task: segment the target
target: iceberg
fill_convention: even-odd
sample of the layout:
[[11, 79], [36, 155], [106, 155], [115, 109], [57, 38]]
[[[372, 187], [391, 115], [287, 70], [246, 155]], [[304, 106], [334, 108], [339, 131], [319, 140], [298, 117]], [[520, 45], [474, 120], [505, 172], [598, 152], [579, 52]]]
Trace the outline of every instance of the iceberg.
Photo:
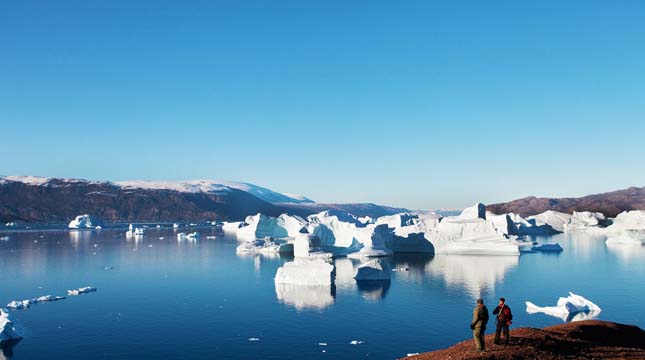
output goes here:
[[547, 225], [554, 229], [554, 231], [561, 232], [565, 232], [565, 225], [571, 221], [572, 215], [556, 211], [549, 210], [540, 214], [527, 217], [527, 221], [533, 221], [537, 226], [541, 226], [542, 224]]
[[239, 228], [243, 227], [243, 222], [223, 222], [222, 225], [222, 231], [226, 233], [229, 233], [236, 234]]
[[85, 294], [90, 292], [94, 292], [97, 291], [96, 287], [92, 287], [88, 286], [86, 287], [82, 287], [77, 289], [69, 290], [67, 292], [68, 296], [76, 296], [81, 294]]
[[251, 239], [268, 237], [275, 238], [281, 238], [294, 237], [303, 232], [306, 224], [305, 220], [298, 216], [283, 214], [277, 217], [271, 217], [258, 213], [258, 214], [246, 217], [244, 225], [235, 230], [234, 228], [228, 227], [226, 231], [234, 230], [239, 239]]
[[528, 314], [541, 313], [560, 318], [565, 322], [578, 321], [592, 319], [598, 316], [601, 311], [600, 307], [583, 297], [570, 292], [567, 298], [560, 297], [558, 300], [556, 306], [540, 307], [528, 301], [526, 303], [526, 310]]
[[607, 236], [606, 245], [641, 245], [645, 244], [645, 210], [634, 210], [632, 211], [626, 211], [618, 214], [611, 225], [604, 229]]
[[9, 314], [2, 309], [0, 309], [0, 343], [8, 342], [8, 341], [21, 339], [22, 337], [16, 329], [13, 322], [10, 318]]
[[199, 239], [200, 238], [200, 234], [196, 232], [186, 234], [182, 232], [177, 234], [177, 240], [180, 241], [185, 240], [194, 241]]
[[76, 219], [71, 220], [68, 225], [68, 228], [73, 229], [81, 229], [85, 228], [90, 229], [93, 227], [90, 215], [86, 214], [82, 215], [79, 215], [74, 218]]
[[128, 232], [127, 230], [126, 233], [126, 238], [141, 237], [144, 235], [144, 229], [142, 228], [136, 228], [132, 225], [134, 224], [129, 224]]
[[363, 246], [358, 252], [351, 253], [347, 255], [350, 258], [356, 258], [358, 259], [374, 257], [382, 257], [392, 255], [393, 251], [386, 247], [386, 243], [391, 236], [391, 232], [386, 224], [379, 225], [370, 225], [364, 228], [360, 229], [360, 232], [372, 232], [367, 236], [362, 237], [359, 241]]
[[455, 217], [460, 220], [470, 220], [481, 219], [486, 220], [486, 208], [484, 204], [480, 203], [477, 203], [472, 206], [464, 209], [461, 214]]
[[330, 285], [334, 282], [335, 272], [335, 266], [321, 259], [301, 259], [297, 258], [293, 261], [284, 263], [282, 267], [278, 268], [274, 279], [276, 284], [312, 285]]
[[296, 237], [293, 243], [293, 251], [294, 257], [299, 258], [329, 258], [334, 257], [332, 253], [322, 251], [319, 238], [317, 236], [309, 234], [301, 234]]
[[585, 211], [580, 212], [574, 211], [573, 214], [569, 220], [564, 226], [564, 231], [573, 231], [586, 230], [594, 228], [598, 228], [605, 224], [606, 220], [605, 216], [602, 213]]
[[519, 255], [519, 248], [514, 239], [497, 230], [492, 222], [481, 219], [464, 220], [452, 218], [445, 218], [436, 227], [426, 234], [434, 246], [436, 254], [490, 255]]
[[375, 281], [384, 280], [389, 281], [391, 278], [392, 269], [384, 260], [380, 259], [373, 259], [361, 265], [356, 269], [356, 273], [354, 277], [355, 281]]
[[262, 253], [279, 253], [288, 254], [294, 252], [294, 245], [291, 243], [284, 243], [273, 241], [269, 239], [260, 239], [256, 240], [245, 242], [237, 246], [236, 252], [241, 253], [255, 253], [253, 252]]

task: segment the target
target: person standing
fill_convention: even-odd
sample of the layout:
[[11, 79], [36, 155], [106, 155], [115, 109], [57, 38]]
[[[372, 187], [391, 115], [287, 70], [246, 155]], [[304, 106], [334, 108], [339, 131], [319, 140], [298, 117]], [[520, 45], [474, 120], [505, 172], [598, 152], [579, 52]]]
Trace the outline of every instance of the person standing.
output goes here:
[[489, 319], [489, 313], [487, 308], [484, 304], [483, 299], [477, 299], [477, 304], [473, 311], [473, 317], [470, 326], [471, 330], [473, 330], [473, 336], [476, 348], [477, 351], [484, 352], [485, 350], [485, 332], [487, 323]]
[[510, 336], [509, 335], [509, 327], [512, 322], [512, 313], [510, 307], [507, 306], [505, 302], [505, 298], [500, 298], [498, 306], [494, 309], [493, 314], [496, 315], [496, 328], [494, 342], [496, 344], [501, 344], [500, 336], [503, 331], [504, 340], [504, 344], [508, 345]]

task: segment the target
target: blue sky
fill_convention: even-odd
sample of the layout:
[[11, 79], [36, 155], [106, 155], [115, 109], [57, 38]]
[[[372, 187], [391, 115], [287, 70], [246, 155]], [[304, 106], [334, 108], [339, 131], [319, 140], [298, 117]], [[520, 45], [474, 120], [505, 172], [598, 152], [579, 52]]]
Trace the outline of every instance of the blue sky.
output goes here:
[[415, 208], [462, 207], [477, 201], [491, 203], [526, 196], [576, 196], [645, 184], [645, 2], [641, 1], [269, 1], [82, 1], [5, 1], [0, 4], [0, 174], [54, 176], [114, 180], [137, 179], [168, 180], [209, 178], [247, 181], [283, 192], [300, 193], [321, 202], [373, 202]]

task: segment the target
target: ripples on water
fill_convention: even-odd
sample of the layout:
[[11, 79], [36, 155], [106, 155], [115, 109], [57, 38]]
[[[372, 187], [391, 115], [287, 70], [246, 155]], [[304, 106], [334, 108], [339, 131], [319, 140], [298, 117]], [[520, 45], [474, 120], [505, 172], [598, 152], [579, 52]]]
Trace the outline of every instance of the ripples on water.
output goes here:
[[430, 256], [422, 254], [398, 254], [388, 259], [393, 269], [408, 269], [392, 273], [392, 281], [357, 285], [352, 276], [360, 261], [343, 258], [336, 259], [336, 281], [334, 286], [310, 287], [273, 284], [276, 268], [291, 258], [261, 254], [235, 254], [236, 239], [225, 237], [210, 227], [198, 229], [202, 240], [177, 242], [172, 230], [151, 228], [137, 241], [124, 239], [125, 228], [96, 231], [72, 231], [41, 228], [0, 233], [9, 238], [0, 242], [0, 304], [47, 294], [64, 295], [67, 289], [89, 285], [98, 287], [98, 292], [10, 312], [22, 328], [25, 338], [12, 349], [4, 349], [3, 356], [14, 359], [128, 359], [132, 358], [163, 359], [261, 358], [266, 359], [310, 358], [354, 359], [363, 357], [388, 359], [447, 346], [470, 336], [468, 325], [474, 300], [481, 296], [491, 308], [500, 296], [506, 297], [514, 312], [514, 326], [543, 326], [561, 322], [558, 318], [524, 313], [524, 301], [529, 300], [540, 305], [554, 305], [558, 297], [573, 291], [590, 299], [602, 307], [601, 319], [645, 325], [641, 305], [645, 292], [642, 279], [645, 274], [645, 247], [606, 247], [603, 238], [580, 234], [563, 234], [538, 240], [559, 243], [565, 248], [561, 254], [526, 253], [518, 257], [494, 256]]

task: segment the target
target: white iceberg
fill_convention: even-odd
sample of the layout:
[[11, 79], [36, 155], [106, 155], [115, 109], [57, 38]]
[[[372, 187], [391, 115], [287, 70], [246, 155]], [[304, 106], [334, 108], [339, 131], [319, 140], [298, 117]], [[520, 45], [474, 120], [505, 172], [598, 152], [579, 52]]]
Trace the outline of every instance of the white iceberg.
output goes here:
[[10, 318], [9, 314], [2, 309], [0, 309], [0, 343], [12, 340], [17, 340], [23, 338], [16, 329], [13, 322]]
[[496, 229], [492, 222], [482, 219], [462, 220], [459, 218], [445, 218], [434, 228], [424, 235], [429, 238], [435, 249], [435, 254], [489, 255], [519, 255], [519, 248], [514, 239]]
[[133, 224], [129, 224], [128, 232], [127, 230], [126, 233], [126, 238], [141, 237], [143, 236], [145, 231], [144, 228], [142, 228], [134, 227]]
[[540, 307], [528, 301], [526, 303], [526, 310], [528, 314], [541, 313], [560, 318], [564, 321], [578, 321], [590, 319], [597, 317], [601, 311], [600, 307], [583, 297], [570, 292], [567, 298], [560, 297], [558, 300], [556, 306]]
[[374, 257], [382, 257], [392, 255], [393, 251], [386, 247], [386, 243], [391, 237], [392, 233], [386, 224], [376, 225], [371, 224], [363, 228], [356, 229], [361, 233], [366, 233], [359, 237], [358, 241], [364, 246], [357, 252], [351, 253], [347, 255], [350, 258], [356, 258], [358, 259]]
[[190, 233], [184, 233], [182, 232], [177, 234], [177, 240], [180, 241], [184, 240], [193, 241], [197, 240], [200, 238], [200, 234], [196, 232]]
[[293, 242], [293, 253], [294, 257], [299, 258], [329, 258], [333, 257], [333, 254], [328, 252], [323, 251], [320, 245], [320, 241], [318, 237], [314, 235], [308, 234], [301, 234], [295, 238]]
[[477, 203], [472, 206], [464, 209], [461, 214], [455, 217], [456, 218], [462, 220], [486, 219], [486, 208], [484, 204], [481, 203]]
[[547, 225], [551, 227], [556, 231], [561, 232], [565, 232], [565, 225], [571, 221], [572, 216], [573, 215], [556, 211], [549, 210], [540, 214], [527, 217], [527, 221], [533, 221], [536, 226]]
[[278, 268], [275, 277], [275, 283], [280, 284], [309, 285], [330, 285], [334, 282], [335, 272], [335, 266], [321, 259], [301, 259], [297, 258], [293, 261], [284, 263], [282, 267]]
[[632, 211], [626, 211], [619, 214], [617, 216], [613, 221], [613, 223], [604, 230], [607, 237], [606, 244], [609, 245], [641, 245], [645, 244], [645, 210], [634, 210]]
[[280, 242], [273, 241], [269, 239], [259, 239], [256, 240], [245, 242], [237, 246], [236, 252], [241, 253], [276, 253], [289, 254], [294, 252], [294, 247], [292, 243]]
[[356, 270], [354, 277], [355, 280], [359, 281], [390, 280], [392, 271], [391, 267], [382, 259], [373, 259], [359, 266]]
[[90, 215], [86, 214], [82, 215], [79, 215], [74, 218], [76, 219], [71, 220], [68, 225], [68, 228], [75, 229], [81, 229], [85, 228], [89, 229], [93, 227]]
[[592, 229], [600, 228], [606, 220], [605, 216], [602, 213], [585, 211], [580, 212], [574, 211], [572, 216], [569, 220], [564, 226], [564, 231], [576, 231]]
[[76, 296], [81, 294], [85, 294], [91, 292], [93, 292], [97, 291], [96, 287], [86, 286], [88, 287], [83, 287], [76, 289], [66, 291], [68, 292], [66, 293], [70, 296]]
[[294, 237], [303, 232], [306, 225], [306, 221], [300, 217], [291, 215], [283, 214], [276, 218], [267, 216], [259, 213], [258, 214], [246, 217], [244, 225], [236, 229], [229, 227], [224, 231], [234, 231], [239, 239], [251, 239], [268, 237], [275, 238], [281, 238]]

